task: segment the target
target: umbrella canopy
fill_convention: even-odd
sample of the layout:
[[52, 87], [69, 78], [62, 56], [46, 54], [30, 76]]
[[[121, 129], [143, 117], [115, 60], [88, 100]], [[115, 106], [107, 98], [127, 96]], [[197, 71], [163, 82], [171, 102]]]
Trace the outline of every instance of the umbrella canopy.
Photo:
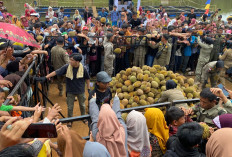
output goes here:
[[32, 36], [24, 30], [12, 24], [6, 23], [2, 23], [1, 21], [0, 26], [0, 37], [3, 38], [16, 42], [22, 43], [22, 44], [31, 46], [35, 47], [40, 48], [40, 46]]

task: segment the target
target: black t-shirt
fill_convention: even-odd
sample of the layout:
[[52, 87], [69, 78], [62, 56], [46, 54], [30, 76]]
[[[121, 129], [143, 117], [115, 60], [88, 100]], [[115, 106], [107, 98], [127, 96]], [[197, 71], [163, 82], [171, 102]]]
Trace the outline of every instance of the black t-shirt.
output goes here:
[[134, 28], [140, 25], [141, 24], [141, 20], [139, 19], [136, 20], [136, 21], [133, 19], [131, 19], [129, 23], [133, 26], [131, 27]]
[[98, 89], [97, 91], [97, 86], [95, 86], [94, 90], [91, 91], [89, 95], [89, 101], [96, 92], [96, 103], [98, 106], [100, 111], [101, 106], [104, 104], [110, 104], [110, 100], [112, 99], [112, 94], [110, 88], [106, 89], [106, 91], [104, 92], [100, 92]]
[[[91, 79], [90, 78], [90, 77], [86, 69], [84, 67], [84, 74], [83, 78], [79, 78], [77, 79], [76, 77], [79, 67], [77, 68], [73, 68], [73, 80], [70, 80], [72, 79], [66, 77], [66, 93], [77, 94], [83, 94], [85, 91], [85, 80]], [[67, 64], [60, 68], [61, 69], [56, 70], [56, 75], [58, 76], [62, 76], [66, 74], [69, 64]]]
[[197, 14], [193, 13], [194, 14], [190, 13], [186, 16], [190, 19], [188, 20], [189, 24], [194, 17], [196, 20], [196, 15]]

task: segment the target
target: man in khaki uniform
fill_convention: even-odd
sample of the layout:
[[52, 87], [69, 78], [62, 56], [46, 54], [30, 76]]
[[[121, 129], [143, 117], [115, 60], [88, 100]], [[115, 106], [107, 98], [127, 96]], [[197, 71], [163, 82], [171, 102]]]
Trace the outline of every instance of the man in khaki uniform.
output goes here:
[[225, 68], [223, 72], [223, 76], [225, 73], [225, 71], [231, 67], [232, 67], [232, 43], [230, 43], [228, 49], [225, 50], [223, 55], [220, 55], [219, 58], [220, 60], [224, 61], [224, 66]]
[[210, 88], [204, 88], [200, 94], [200, 104], [195, 105], [192, 109], [193, 113], [197, 115], [197, 121], [200, 122], [204, 122], [208, 125], [212, 127], [214, 127], [214, 124], [212, 120], [219, 115], [225, 114], [227, 113], [225, 109], [221, 108], [220, 106], [216, 104], [217, 102], [217, 96], [213, 94], [210, 90]]
[[[51, 61], [54, 68], [54, 70], [56, 70], [67, 64], [68, 64], [69, 60], [69, 58], [68, 54], [67, 54], [65, 49], [63, 49], [64, 44], [64, 40], [63, 37], [58, 37], [57, 40], [57, 45], [51, 49]], [[57, 81], [59, 92], [59, 96], [62, 96], [63, 94], [63, 84], [62, 84], [64, 80], [64, 76], [57, 76]]]
[[107, 38], [105, 42], [103, 43], [105, 56], [104, 57], [104, 71], [111, 77], [113, 73], [114, 65], [115, 54], [113, 52], [113, 45], [112, 41], [114, 40], [114, 37], [112, 33], [108, 33], [107, 36]]
[[208, 78], [210, 78], [211, 87], [215, 87], [216, 86], [218, 81], [222, 82], [223, 84], [223, 80], [220, 77], [222, 69], [223, 71], [224, 66], [224, 62], [222, 61], [212, 61], [214, 62], [210, 62], [203, 67], [202, 72], [201, 79], [202, 89], [206, 87], [205, 86], [208, 82]]
[[142, 68], [144, 65], [145, 60], [145, 56], [147, 52], [146, 41], [146, 37], [143, 37], [145, 30], [144, 28], [140, 28], [138, 29], [139, 33], [138, 31], [139, 34], [136, 39], [132, 39], [132, 44], [135, 45], [134, 50], [134, 58], [133, 65]]

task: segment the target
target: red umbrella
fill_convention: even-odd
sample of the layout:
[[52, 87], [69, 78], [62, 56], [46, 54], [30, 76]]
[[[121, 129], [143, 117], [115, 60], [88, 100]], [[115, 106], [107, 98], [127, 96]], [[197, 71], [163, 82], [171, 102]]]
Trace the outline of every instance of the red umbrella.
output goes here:
[[22, 43], [22, 44], [31, 46], [35, 47], [40, 48], [40, 46], [32, 36], [23, 29], [20, 28], [12, 24], [6, 23], [2, 23], [1, 21], [0, 26], [0, 37], [3, 38], [8, 39], [12, 41]]

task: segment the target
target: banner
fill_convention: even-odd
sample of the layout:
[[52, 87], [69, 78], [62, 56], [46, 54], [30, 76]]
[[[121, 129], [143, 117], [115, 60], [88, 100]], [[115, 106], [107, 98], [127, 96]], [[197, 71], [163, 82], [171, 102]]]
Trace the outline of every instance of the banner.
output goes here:
[[138, 12], [141, 2], [141, 0], [138, 0], [137, 5], [137, 10]]
[[118, 9], [118, 0], [114, 0], [114, 6], [117, 6], [117, 11]]
[[205, 2], [206, 5], [205, 10], [206, 8], [205, 14], [208, 14], [209, 12], [209, 11], [211, 0], [207, 0], [206, 4]]

